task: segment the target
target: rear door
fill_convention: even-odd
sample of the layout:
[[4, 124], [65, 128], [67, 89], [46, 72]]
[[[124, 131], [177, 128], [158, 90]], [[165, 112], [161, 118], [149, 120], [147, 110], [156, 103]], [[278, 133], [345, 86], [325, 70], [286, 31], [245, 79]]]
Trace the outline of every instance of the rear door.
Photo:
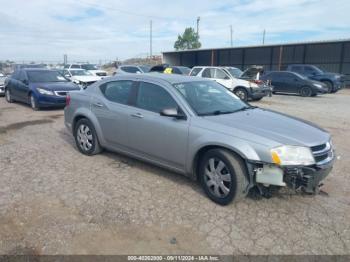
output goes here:
[[17, 82], [17, 98], [22, 101], [24, 102], [28, 102], [29, 84], [28, 78], [26, 72], [23, 70], [21, 70], [19, 74], [19, 79]]
[[131, 95], [135, 87], [136, 82], [128, 80], [121, 80], [115, 81], [108, 82], [98, 87], [97, 86], [96, 95], [92, 96], [91, 106], [92, 110], [96, 116], [102, 130], [104, 139], [110, 147], [113, 147], [124, 150], [128, 147], [128, 138], [127, 123], [131, 108], [129, 104]]
[[285, 84], [283, 82], [283, 77], [282, 73], [270, 73], [270, 74], [266, 76], [266, 80], [267, 79], [271, 80], [271, 83], [273, 87], [273, 90], [277, 92], [284, 92], [286, 91]]
[[187, 152], [189, 119], [181, 120], [160, 115], [161, 110], [168, 108], [176, 108], [183, 112], [181, 108], [172, 95], [162, 86], [154, 82], [142, 82], [141, 80], [135, 100], [135, 106], [130, 114], [128, 124], [128, 131], [130, 138], [130, 148], [137, 154], [147, 158], [178, 169], [183, 171], [185, 166]]

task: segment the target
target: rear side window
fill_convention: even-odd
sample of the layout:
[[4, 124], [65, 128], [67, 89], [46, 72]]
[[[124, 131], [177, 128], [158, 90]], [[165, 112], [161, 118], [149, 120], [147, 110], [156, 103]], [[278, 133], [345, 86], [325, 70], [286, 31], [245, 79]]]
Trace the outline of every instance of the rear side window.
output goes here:
[[209, 78], [214, 78], [215, 70], [214, 68], [207, 68], [203, 71], [202, 76], [202, 77]]
[[190, 71], [190, 76], [197, 76], [198, 74], [202, 69], [203, 68], [193, 68], [191, 72]]
[[178, 108], [177, 104], [171, 96], [165, 89], [160, 86], [151, 83], [141, 82], [140, 83], [136, 102], [136, 106], [139, 108], [157, 113], [160, 113], [163, 109], [170, 108]]
[[106, 98], [107, 99], [113, 102], [114, 102], [127, 105], [128, 104], [133, 84], [133, 81], [126, 80], [124, 81], [115, 81], [106, 83], [100, 86], [100, 89], [103, 94]]
[[74, 64], [70, 67], [73, 68], [77, 68], [75, 69], [81, 68], [80, 65]]

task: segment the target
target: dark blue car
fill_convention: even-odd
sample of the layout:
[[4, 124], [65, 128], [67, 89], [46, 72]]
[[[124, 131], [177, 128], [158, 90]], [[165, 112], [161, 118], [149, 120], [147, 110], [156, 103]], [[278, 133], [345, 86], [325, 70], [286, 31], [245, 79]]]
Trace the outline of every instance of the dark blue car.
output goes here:
[[345, 76], [340, 74], [328, 72], [326, 72], [317, 67], [313, 65], [301, 64], [292, 64], [287, 67], [287, 71], [290, 71], [298, 73], [309, 78], [310, 79], [322, 82], [323, 83], [327, 86], [328, 93], [334, 93], [345, 86]]
[[23, 102], [31, 105], [32, 109], [35, 110], [46, 107], [64, 107], [66, 103], [66, 98], [67, 92], [81, 90], [78, 86], [68, 80], [57, 71], [53, 70], [32, 68], [26, 68], [24, 69], [19, 69], [12, 74], [6, 86], [5, 93], [5, 98], [10, 103], [16, 101]]

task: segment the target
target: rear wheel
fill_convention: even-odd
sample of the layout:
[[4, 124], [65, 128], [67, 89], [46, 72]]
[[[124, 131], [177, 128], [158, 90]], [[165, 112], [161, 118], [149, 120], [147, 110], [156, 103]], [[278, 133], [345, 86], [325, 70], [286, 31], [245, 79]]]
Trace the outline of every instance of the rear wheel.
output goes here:
[[300, 91], [300, 95], [303, 97], [308, 97], [312, 96], [312, 89], [310, 87], [306, 86], [302, 87]]
[[5, 97], [7, 102], [9, 103], [13, 103], [14, 101], [12, 98], [11, 93], [9, 88], [7, 88], [5, 92]]
[[237, 95], [241, 100], [246, 102], [248, 99], [248, 95], [247, 91], [243, 88], [239, 87], [240, 88], [237, 88], [233, 91], [235, 95]]
[[239, 200], [246, 196], [245, 190], [248, 184], [245, 174], [246, 170], [243, 160], [226, 150], [222, 149], [213, 149], [206, 152], [200, 163], [199, 174], [200, 183], [209, 198], [220, 205], [227, 205], [233, 200]]
[[100, 153], [102, 150], [97, 137], [96, 132], [93, 125], [89, 120], [84, 118], [84, 119], [79, 120], [75, 126], [74, 134], [75, 138], [76, 144], [80, 152], [86, 155], [94, 155]]

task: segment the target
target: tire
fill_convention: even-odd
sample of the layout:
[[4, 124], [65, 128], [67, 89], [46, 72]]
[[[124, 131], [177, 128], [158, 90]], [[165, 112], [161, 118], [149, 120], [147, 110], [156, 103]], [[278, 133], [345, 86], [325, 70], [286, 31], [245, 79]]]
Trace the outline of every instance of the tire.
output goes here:
[[198, 173], [200, 182], [203, 189], [209, 198], [216, 203], [222, 205], [226, 205], [234, 200], [237, 201], [243, 198], [247, 195], [245, 191], [247, 187], [248, 183], [247, 179], [245, 175], [247, 171], [244, 163], [242, 159], [228, 151], [223, 149], [212, 149], [205, 153], [200, 162], [199, 173]]
[[11, 93], [9, 88], [6, 88], [5, 93], [5, 98], [8, 103], [13, 103], [14, 101], [12, 98]]
[[303, 86], [300, 91], [300, 95], [303, 97], [308, 97], [312, 96], [313, 93], [311, 88], [308, 86]]
[[327, 92], [329, 93], [333, 93], [334, 92], [333, 83], [329, 81], [325, 80], [327, 81], [322, 81], [322, 83], [324, 83], [327, 87]]
[[236, 96], [238, 96], [241, 100], [246, 102], [248, 99], [248, 93], [245, 88], [239, 87], [240, 88], [236, 88], [233, 92]]
[[34, 94], [30, 94], [29, 97], [29, 103], [31, 107], [34, 111], [38, 111], [39, 109], [39, 107], [37, 101], [33, 95]]
[[89, 156], [94, 155], [99, 153], [103, 150], [102, 149], [99, 143], [97, 135], [95, 129], [93, 125], [88, 119], [84, 118], [78, 121], [75, 126], [74, 133], [75, 140], [78, 150], [82, 153]]

